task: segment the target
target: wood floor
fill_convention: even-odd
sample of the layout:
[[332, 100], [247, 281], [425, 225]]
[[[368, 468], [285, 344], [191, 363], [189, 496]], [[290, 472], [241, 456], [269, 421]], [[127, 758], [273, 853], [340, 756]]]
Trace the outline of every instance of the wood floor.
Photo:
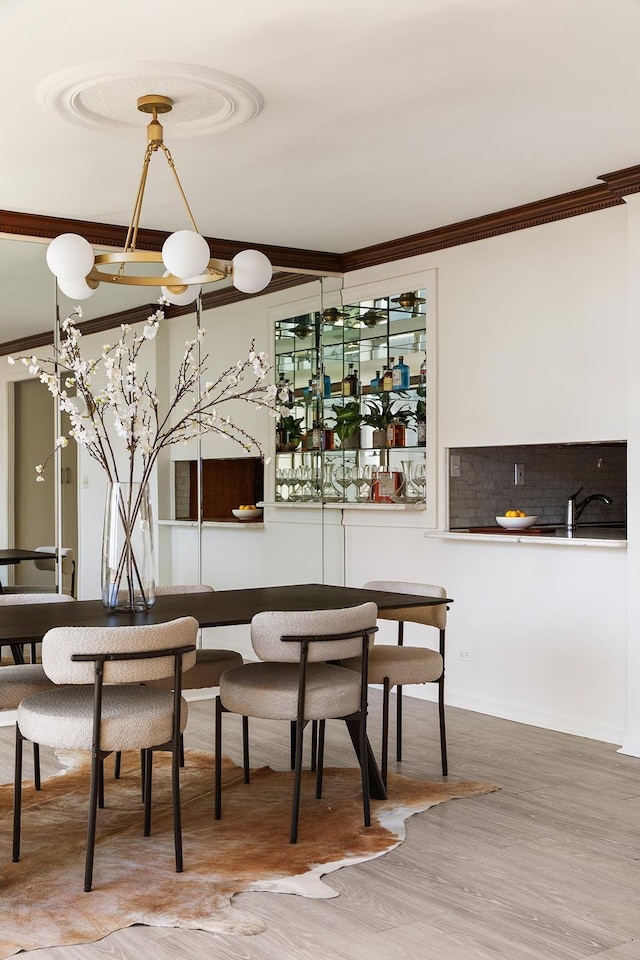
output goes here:
[[[243, 894], [236, 899], [243, 910], [265, 919], [268, 930], [252, 938], [142, 927], [119, 931], [97, 944], [33, 951], [28, 960], [147, 960], [388, 960], [571, 960], [595, 956], [601, 960], [640, 960], [640, 760], [619, 755], [612, 746], [450, 708], [448, 714], [451, 778], [489, 780], [502, 785], [502, 791], [471, 800], [453, 801], [410, 819], [407, 839], [400, 847], [381, 858], [331, 874], [325, 881], [341, 893], [338, 899], [320, 901], [265, 893]], [[440, 779], [434, 704], [406, 698], [405, 775], [425, 779]], [[259, 724], [252, 720], [252, 764], [288, 765], [288, 736], [284, 724]], [[187, 746], [212, 748], [212, 702], [191, 704]], [[334, 724], [329, 734], [327, 764], [353, 764], [352, 750], [341, 730]], [[0, 729], [0, 778], [11, 780], [13, 732], [10, 728]], [[229, 717], [225, 727], [225, 750], [239, 760], [239, 730]], [[372, 706], [372, 741], [378, 728], [379, 703]], [[57, 769], [56, 761], [47, 755], [46, 770]], [[1, 844], [8, 858], [7, 837]]]

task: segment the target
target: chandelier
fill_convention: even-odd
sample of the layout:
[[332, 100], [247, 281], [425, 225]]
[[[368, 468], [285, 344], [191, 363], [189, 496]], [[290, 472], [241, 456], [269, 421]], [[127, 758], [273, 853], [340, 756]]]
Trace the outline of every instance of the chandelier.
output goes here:
[[[272, 266], [267, 257], [258, 250], [247, 249], [236, 254], [230, 262], [211, 258], [208, 243], [199, 232], [177, 173], [171, 153], [163, 141], [163, 128], [157, 116], [171, 111], [174, 102], [168, 96], [146, 95], [137, 99], [138, 110], [153, 117], [147, 127], [147, 142], [138, 189], [123, 251], [96, 254], [87, 240], [78, 234], [68, 233], [60, 235], [49, 244], [46, 256], [47, 265], [56, 278], [60, 290], [72, 300], [89, 298], [101, 283], [156, 287], [160, 287], [163, 296], [173, 304], [185, 305], [197, 299], [203, 285], [230, 277], [234, 286], [243, 293], [257, 293], [268, 285], [272, 276]], [[164, 242], [161, 253], [136, 249], [137, 239], [147, 177], [151, 158], [159, 149], [163, 153], [175, 180], [193, 229], [174, 232]], [[156, 276], [135, 271], [141, 264], [154, 266]]]

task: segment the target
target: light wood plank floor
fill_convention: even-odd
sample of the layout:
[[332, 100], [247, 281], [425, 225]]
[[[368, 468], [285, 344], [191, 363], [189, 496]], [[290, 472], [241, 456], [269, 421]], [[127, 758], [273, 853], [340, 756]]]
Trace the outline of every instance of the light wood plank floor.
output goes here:
[[[267, 931], [252, 938], [139, 927], [117, 932], [98, 944], [40, 950], [28, 954], [29, 960], [147, 960], [309, 960], [415, 960], [577, 960], [593, 956], [603, 960], [640, 960], [640, 760], [619, 755], [614, 746], [551, 732], [450, 708], [448, 714], [451, 778], [489, 780], [502, 785], [501, 792], [466, 801], [452, 801], [409, 820], [407, 841], [384, 857], [331, 874], [325, 881], [341, 893], [338, 899], [314, 901], [292, 896], [257, 893], [239, 895], [238, 906], [268, 922]], [[407, 698], [404, 774], [423, 779], [440, 779], [435, 705]], [[285, 725], [252, 722], [252, 764], [288, 765], [288, 732]], [[187, 746], [213, 749], [213, 703], [191, 704]], [[331, 726], [326, 764], [353, 765], [353, 753], [339, 725]], [[13, 731], [0, 728], [0, 778], [11, 780]], [[230, 716], [225, 723], [225, 751], [239, 761], [239, 728]], [[379, 718], [379, 701], [373, 693], [372, 740], [376, 744]], [[58, 768], [54, 757], [43, 758], [48, 772]]]

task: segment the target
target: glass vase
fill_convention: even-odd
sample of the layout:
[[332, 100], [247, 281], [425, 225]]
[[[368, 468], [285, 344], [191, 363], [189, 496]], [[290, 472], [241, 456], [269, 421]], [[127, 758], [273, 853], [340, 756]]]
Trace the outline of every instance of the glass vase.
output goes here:
[[155, 603], [153, 523], [148, 484], [138, 483], [113, 483], [108, 486], [104, 521], [102, 551], [102, 602], [107, 609], [117, 612], [145, 611]]

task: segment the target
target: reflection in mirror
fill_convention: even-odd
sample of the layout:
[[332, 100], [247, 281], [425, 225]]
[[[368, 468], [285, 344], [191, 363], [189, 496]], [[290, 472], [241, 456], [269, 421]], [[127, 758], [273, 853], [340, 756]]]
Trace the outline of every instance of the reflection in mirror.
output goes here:
[[414, 465], [424, 461], [426, 438], [426, 322], [424, 289], [401, 294], [337, 306], [284, 318], [275, 325], [276, 375], [285, 406], [276, 424], [276, 500], [280, 502], [315, 501], [346, 504], [418, 502], [423, 494], [414, 481]]

